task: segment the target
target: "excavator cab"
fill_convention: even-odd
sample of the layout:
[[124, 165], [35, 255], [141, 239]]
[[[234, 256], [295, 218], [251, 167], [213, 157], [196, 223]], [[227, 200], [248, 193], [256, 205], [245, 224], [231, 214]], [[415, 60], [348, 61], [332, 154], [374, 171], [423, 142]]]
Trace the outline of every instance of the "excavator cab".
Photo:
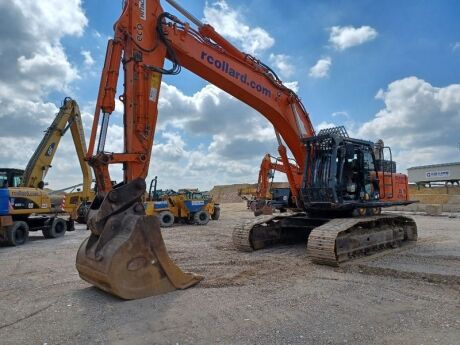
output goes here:
[[395, 166], [394, 161], [389, 164], [376, 164], [382, 161], [376, 161], [373, 142], [350, 138], [344, 127], [336, 127], [320, 131], [318, 135], [304, 140], [307, 147], [307, 166], [302, 189], [302, 198], [307, 210], [313, 211], [323, 209], [341, 211], [351, 211], [360, 210], [361, 213], [365, 213], [366, 209], [375, 209], [376, 213], [380, 207], [389, 206], [388, 201], [381, 201], [380, 184], [378, 167], [388, 165]]
[[21, 186], [24, 172], [24, 170], [18, 169], [12, 169], [8, 168], [2, 169], [0, 167], [0, 188], [17, 187]]
[[[397, 179], [400, 174], [396, 174], [396, 163], [391, 160], [385, 160], [382, 154], [383, 147], [379, 147], [370, 141], [350, 138], [345, 128], [341, 126], [322, 130], [317, 135], [304, 140], [307, 150], [306, 171], [301, 192], [301, 197], [306, 209], [311, 212], [325, 210], [329, 212], [351, 212], [355, 215], [379, 214], [382, 207], [397, 205], [405, 205], [411, 203], [406, 196], [406, 200], [392, 200], [392, 193], [387, 192], [388, 185], [394, 186], [393, 180]], [[404, 185], [397, 185], [400, 190]], [[376, 159], [376, 151], [379, 159]], [[387, 171], [390, 167], [391, 171]]]

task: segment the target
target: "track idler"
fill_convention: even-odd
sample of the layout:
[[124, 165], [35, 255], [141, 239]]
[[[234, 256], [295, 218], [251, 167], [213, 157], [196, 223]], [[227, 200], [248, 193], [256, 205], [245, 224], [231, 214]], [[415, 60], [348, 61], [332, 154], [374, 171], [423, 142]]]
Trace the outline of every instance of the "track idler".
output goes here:
[[136, 299], [165, 293], [179, 289], [185, 289], [198, 283], [203, 277], [190, 273], [185, 273], [173, 263], [167, 252], [161, 233], [159, 221], [156, 216], [146, 216], [141, 199], [146, 187], [144, 179], [138, 179], [111, 190], [102, 201], [96, 199], [88, 215], [88, 224], [91, 234], [80, 246], [76, 260], [76, 266], [81, 278], [101, 289], [124, 299]]

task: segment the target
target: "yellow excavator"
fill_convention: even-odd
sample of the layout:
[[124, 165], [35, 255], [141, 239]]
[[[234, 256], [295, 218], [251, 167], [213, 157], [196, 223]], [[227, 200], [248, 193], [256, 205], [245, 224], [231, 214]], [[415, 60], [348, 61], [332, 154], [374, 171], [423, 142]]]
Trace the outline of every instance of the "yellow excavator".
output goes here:
[[[0, 169], [0, 240], [14, 246], [23, 244], [27, 241], [29, 232], [41, 230], [45, 238], [56, 238], [64, 235], [66, 231], [74, 231], [74, 222], [78, 216], [78, 210], [92, 200], [94, 193], [91, 189], [92, 175], [90, 167], [85, 160], [86, 151], [86, 144], [80, 111], [77, 102], [69, 98], [65, 98], [63, 104], [50, 127], [46, 130], [43, 138], [29, 161], [25, 170], [15, 169]], [[45, 185], [44, 179], [51, 165], [56, 150], [62, 138], [70, 128], [83, 175], [83, 187], [81, 191], [69, 194], [64, 197], [53, 197], [44, 189]]]
[[95, 192], [93, 189], [87, 190], [87, 183], [81, 183], [74, 185], [50, 192], [50, 197], [52, 198], [55, 196], [64, 194], [62, 207], [69, 216], [78, 223], [82, 224], [86, 224], [86, 220], [90, 205], [95, 196]]

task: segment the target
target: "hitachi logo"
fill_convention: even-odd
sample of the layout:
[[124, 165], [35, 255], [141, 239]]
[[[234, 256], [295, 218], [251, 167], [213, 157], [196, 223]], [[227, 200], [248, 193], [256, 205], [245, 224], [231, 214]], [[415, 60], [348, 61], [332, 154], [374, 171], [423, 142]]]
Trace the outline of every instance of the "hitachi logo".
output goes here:
[[139, 3], [140, 17], [142, 20], [146, 20], [146, 0], [139, 0]]

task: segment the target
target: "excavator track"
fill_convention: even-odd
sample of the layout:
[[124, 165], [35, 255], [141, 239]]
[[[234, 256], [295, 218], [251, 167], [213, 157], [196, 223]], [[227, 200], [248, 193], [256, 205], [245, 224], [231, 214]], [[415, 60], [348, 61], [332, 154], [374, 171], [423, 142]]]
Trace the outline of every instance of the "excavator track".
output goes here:
[[360, 256], [369, 255], [381, 250], [400, 246], [408, 242], [417, 240], [417, 228], [413, 219], [407, 217], [389, 215], [354, 218], [337, 218], [333, 219], [311, 218], [304, 213], [293, 213], [287, 214], [270, 216], [264, 215], [239, 225], [234, 228], [232, 239], [236, 248], [241, 251], [249, 252], [277, 244], [302, 241], [307, 242], [307, 254], [314, 263], [333, 266], [337, 266], [341, 263]]
[[346, 219], [341, 218], [337, 219], [333, 219], [329, 222], [313, 230], [310, 234], [307, 247], [307, 251], [308, 255], [315, 263], [326, 264], [335, 266], [337, 263], [335, 251], [335, 242], [339, 233], [354, 226], [359, 223], [360, 220], [356, 219]]
[[237, 225], [234, 229], [232, 236], [233, 243], [236, 248], [241, 251], [249, 252], [278, 244], [285, 243], [306, 242], [310, 231], [316, 227], [323, 224], [329, 220], [325, 219], [315, 218], [310, 218], [303, 212], [287, 213], [275, 215], [261, 215], [250, 221]]
[[413, 219], [402, 216], [374, 216], [372, 217], [354, 218], [346, 219], [340, 218], [334, 219], [313, 230], [310, 234], [308, 241], [307, 254], [314, 263], [337, 266], [341, 263], [360, 256], [369, 255], [381, 250], [400, 246], [408, 242], [417, 240], [417, 228]]
[[233, 244], [239, 251], [252, 252], [254, 249], [251, 244], [250, 236], [251, 238], [251, 232], [255, 227], [266, 226], [279, 216], [267, 215], [263, 215], [259, 216], [252, 220], [238, 225], [235, 227], [232, 236]]

